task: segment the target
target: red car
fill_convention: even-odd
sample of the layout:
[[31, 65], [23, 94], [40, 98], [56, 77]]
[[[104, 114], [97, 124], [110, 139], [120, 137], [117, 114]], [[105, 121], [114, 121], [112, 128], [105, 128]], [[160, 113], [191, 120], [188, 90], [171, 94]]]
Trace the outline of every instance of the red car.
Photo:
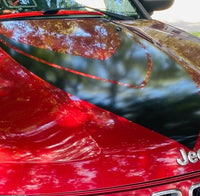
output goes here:
[[172, 26], [151, 19], [150, 14], [156, 9], [165, 9], [172, 4], [174, 0], [101, 0], [95, 1], [73, 0], [69, 1], [61, 0], [1, 0], [0, 29], [0, 195], [59, 195], [158, 196], [200, 196], [200, 190], [200, 71], [200, 39]]

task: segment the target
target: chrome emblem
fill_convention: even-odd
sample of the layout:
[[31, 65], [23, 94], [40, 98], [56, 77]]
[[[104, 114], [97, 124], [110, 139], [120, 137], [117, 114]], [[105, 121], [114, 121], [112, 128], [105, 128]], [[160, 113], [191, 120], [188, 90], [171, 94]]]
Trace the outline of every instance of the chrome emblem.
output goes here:
[[186, 152], [184, 149], [180, 149], [181, 158], [177, 159], [177, 163], [182, 166], [184, 166], [188, 164], [189, 163], [195, 163], [199, 161], [200, 161], [200, 149], [198, 150], [196, 151], [198, 152], [190, 151], [187, 153]]

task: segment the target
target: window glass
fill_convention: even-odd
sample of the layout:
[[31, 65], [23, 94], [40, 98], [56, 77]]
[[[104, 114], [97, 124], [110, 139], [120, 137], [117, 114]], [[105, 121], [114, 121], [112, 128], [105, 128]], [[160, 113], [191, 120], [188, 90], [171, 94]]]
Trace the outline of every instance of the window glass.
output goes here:
[[[106, 11], [126, 16], [132, 16], [136, 18], [139, 18], [135, 8], [133, 6], [130, 2], [129, 0], [16, 0], [0, 0], [0, 4], [4, 3], [1, 5], [1, 9], [10, 9], [15, 10], [20, 12], [27, 11], [32, 11], [50, 9], [58, 8], [69, 9], [85, 9], [89, 10], [89, 8], [87, 7], [95, 8]], [[86, 6], [85, 8], [83, 7]]]

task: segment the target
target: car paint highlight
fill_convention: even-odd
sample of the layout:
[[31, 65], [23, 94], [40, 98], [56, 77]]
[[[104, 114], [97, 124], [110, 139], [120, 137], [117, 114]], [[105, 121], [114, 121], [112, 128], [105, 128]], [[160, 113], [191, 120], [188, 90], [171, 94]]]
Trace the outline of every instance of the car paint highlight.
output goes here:
[[[198, 64], [193, 60], [188, 60], [191, 53], [187, 54], [180, 50], [176, 51], [181, 45], [177, 44], [174, 49], [163, 40], [164, 45], [158, 44], [160, 37], [169, 35], [160, 34], [156, 20], [148, 23], [144, 22], [138, 23], [120, 22], [116, 25], [107, 21], [90, 20], [92, 32], [89, 34], [102, 41], [101, 36], [106, 34], [105, 30], [114, 35], [112, 45], [106, 42], [108, 48], [100, 47], [90, 42], [84, 41], [85, 37], [81, 37], [79, 43], [87, 43], [94, 52], [86, 53], [81, 51], [78, 44], [70, 51], [62, 51], [61, 42], [49, 43], [55, 33], [45, 36], [43, 40], [36, 40], [33, 35], [28, 34], [23, 38], [20, 32], [23, 28], [22, 22], [1, 22], [0, 79], [0, 106], [0, 113], [5, 115], [0, 116], [0, 139], [1, 143], [0, 160], [0, 178], [4, 183], [0, 185], [0, 194], [17, 194], [58, 193], [79, 195], [87, 194], [117, 193], [121, 191], [127, 191], [131, 194], [148, 194], [161, 191], [156, 188], [159, 184], [161, 189], [179, 187], [185, 195], [193, 183], [199, 183], [199, 173], [200, 167], [198, 162], [187, 164], [183, 167], [177, 164], [180, 154], [179, 149], [197, 151], [199, 147], [199, 93]], [[174, 76], [174, 84], [177, 88], [182, 86], [178, 84], [187, 84], [188, 96], [193, 96], [195, 105], [187, 108], [193, 108], [187, 114], [196, 113], [194, 137], [190, 146], [163, 133], [159, 133], [150, 127], [148, 127], [151, 121], [147, 121], [147, 125], [142, 125], [118, 113], [114, 114], [114, 107], [118, 102], [112, 102], [112, 107], [107, 108], [89, 101], [89, 99], [84, 101], [82, 97], [72, 95], [68, 88], [65, 93], [60, 86], [56, 87], [48, 83], [53, 78], [60, 74], [64, 76], [70, 76], [67, 69], [57, 60], [49, 57], [58, 57], [71, 58], [75, 61], [86, 62], [86, 66], [92, 64], [105, 65], [101, 62], [109, 61], [125, 49], [121, 46], [122, 39], [137, 49], [133, 58], [142, 56], [145, 63], [139, 78], [140, 82], [134, 80], [139, 87], [147, 74], [148, 78], [142, 87], [132, 91], [141, 93], [142, 97], [149, 92], [144, 89], [150, 87], [154, 78], [155, 58], [152, 54], [159, 51], [145, 40], [150, 40], [159, 48], [172, 56], [173, 60], [169, 58], [169, 64], [174, 66], [180, 75], [183, 74], [186, 83], [180, 83], [179, 78]], [[105, 80], [98, 80], [99, 76], [86, 69], [81, 72], [77, 66], [76, 73], [69, 73], [77, 75], [75, 81], [86, 81], [87, 85], [94, 81], [94, 87], [119, 86], [127, 93], [131, 88], [127, 85], [119, 85], [120, 82], [109, 77]], [[52, 27], [57, 34], [61, 33], [68, 21], [64, 19], [57, 30], [55, 25], [49, 26], [50, 21], [38, 21], [46, 28]], [[99, 96], [92, 95], [92, 91], [96, 93], [101, 92], [81, 88], [81, 95], [90, 95], [93, 99]], [[199, 46], [194, 44], [194, 38], [184, 34], [188, 39], [188, 48], [190, 43], [199, 50]], [[17, 37], [13, 35], [13, 31], [17, 25], [21, 28]], [[149, 114], [140, 118], [144, 121], [156, 111], [150, 110]], [[37, 75], [37, 67], [46, 67], [44, 72]], [[51, 73], [52, 69], [59, 74], [50, 77], [43, 73]], [[187, 97], [184, 90], [175, 88], [175, 95], [180, 90], [182, 95]], [[75, 27], [85, 24], [84, 20], [79, 20]], [[174, 36], [168, 36], [173, 40], [179, 39], [176, 31]], [[30, 24], [35, 27], [37, 23], [27, 21], [23, 24]], [[145, 38], [144, 29], [149, 31], [149, 37]], [[118, 26], [122, 28], [122, 32], [115, 31]], [[101, 28], [99, 32], [95, 32], [95, 26]], [[30, 72], [31, 68], [36, 68], [35, 74]], [[185, 182], [185, 179], [192, 179], [192, 182]], [[165, 53], [157, 53], [165, 58]], [[158, 64], [162, 67], [162, 57]], [[164, 30], [171, 27], [161, 26]], [[148, 68], [148, 64], [152, 64], [152, 69]], [[163, 76], [164, 71], [159, 71], [160, 75]], [[171, 91], [166, 91], [167, 98]], [[69, 86], [74, 84], [66, 81]], [[95, 78], [88, 78], [89, 74]], [[179, 100], [176, 95], [174, 101]], [[166, 89], [171, 89], [169, 84]], [[82, 76], [88, 80], [81, 79]], [[70, 21], [70, 26], [74, 23]], [[165, 76], [167, 81], [169, 76]], [[45, 34], [41, 33], [38, 37]], [[109, 35], [104, 37], [108, 39]]]

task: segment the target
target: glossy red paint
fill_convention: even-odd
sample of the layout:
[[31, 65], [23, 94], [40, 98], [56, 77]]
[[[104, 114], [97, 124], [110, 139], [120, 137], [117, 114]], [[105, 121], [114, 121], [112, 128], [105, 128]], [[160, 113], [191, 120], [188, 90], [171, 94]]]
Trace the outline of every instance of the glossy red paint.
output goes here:
[[[125, 195], [149, 195], [153, 192], [169, 189], [179, 188], [187, 196], [189, 187], [200, 181], [199, 173], [200, 167], [199, 162], [182, 167], [175, 161], [180, 158], [179, 149], [184, 148], [187, 152], [191, 150], [171, 139], [144, 127], [73, 96], [47, 83], [26, 69], [17, 62], [2, 49], [0, 49], [0, 155], [0, 194], [55, 194], [60, 193], [64, 195], [100, 194]], [[0, 33], [7, 37], [19, 42], [34, 46], [68, 54], [103, 60], [107, 59], [116, 52], [120, 44], [119, 34], [113, 30], [113, 24], [107, 22], [103, 23], [95, 20], [79, 21], [79, 26], [89, 23], [93, 26], [105, 28], [110, 34], [105, 36], [96, 32], [94, 28], [89, 28], [91, 34], [96, 38], [99, 43], [105, 43], [106, 49], [98, 51], [99, 47], [92, 46], [90, 38], [82, 36], [73, 40], [74, 45], [71, 51], [63, 51], [70, 43], [63, 43], [66, 27], [72, 25], [71, 21], [64, 20], [62, 23], [45, 21], [18, 21], [17, 23], [1, 22], [1, 28]], [[54, 32], [62, 37], [61, 41], [55, 39], [54, 34], [47, 34], [40, 40], [41, 35], [34, 37], [40, 25], [44, 25], [47, 31]], [[28, 25], [34, 29], [34, 33], [30, 34], [22, 28]], [[85, 40], [85, 45], [79, 47], [77, 39]], [[58, 66], [40, 59], [34, 59], [51, 66]], [[200, 149], [199, 137], [194, 150]], [[84, 52], [89, 45], [92, 49], [89, 54]], [[13, 33], [13, 29], [19, 30], [17, 38]], [[146, 58], [151, 61], [149, 54]], [[61, 25], [56, 28], [55, 24]], [[143, 51], [145, 54], [145, 46]]]
[[[81, 191], [91, 189], [99, 189], [107, 187], [122, 186], [127, 184], [140, 183], [183, 173], [190, 172], [199, 169], [199, 163], [179, 169], [180, 168], [175, 161], [178, 156], [176, 149], [183, 147], [176, 142], [143, 127], [76, 98], [50, 85], [38, 78], [22, 67], [1, 50], [1, 97], [0, 102], [1, 106], [0, 110], [1, 116], [1, 149], [0, 156], [1, 168], [0, 177], [4, 182], [0, 189], [0, 194], [21, 194], [54, 193], [72, 191]], [[167, 157], [169, 162], [164, 164], [162, 160], [166, 160]], [[150, 163], [157, 163], [150, 167]], [[154, 170], [159, 171], [154, 174]]]

